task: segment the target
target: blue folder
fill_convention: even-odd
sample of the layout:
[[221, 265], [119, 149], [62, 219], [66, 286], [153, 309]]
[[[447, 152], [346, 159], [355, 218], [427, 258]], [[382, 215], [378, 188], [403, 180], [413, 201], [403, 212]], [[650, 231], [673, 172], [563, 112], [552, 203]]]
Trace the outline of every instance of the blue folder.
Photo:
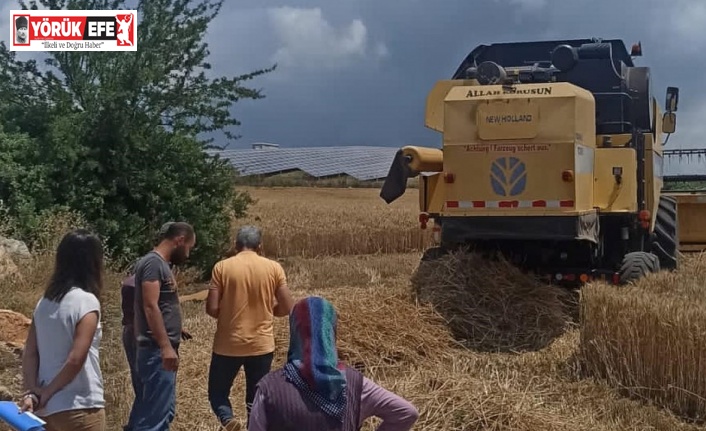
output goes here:
[[15, 402], [8, 401], [0, 402], [0, 419], [17, 431], [43, 431], [46, 422], [29, 412], [21, 413], [19, 407]]

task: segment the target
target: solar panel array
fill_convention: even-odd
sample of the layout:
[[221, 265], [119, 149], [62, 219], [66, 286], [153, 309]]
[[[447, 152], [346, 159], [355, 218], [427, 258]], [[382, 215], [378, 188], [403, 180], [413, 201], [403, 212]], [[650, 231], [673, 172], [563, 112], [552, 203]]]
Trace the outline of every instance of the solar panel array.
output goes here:
[[[360, 181], [385, 179], [398, 147], [390, 147], [341, 146], [342, 147], [317, 147], [254, 149], [212, 150], [208, 153], [218, 153], [229, 161], [243, 176], [254, 175], [266, 175], [295, 170], [300, 170], [314, 177], [322, 177], [342, 175], [348, 175]], [[704, 157], [686, 156], [682, 158], [664, 158], [664, 175], [706, 174], [706, 165]]]
[[275, 174], [281, 172], [300, 170], [314, 177], [324, 177], [342, 175], [348, 175], [360, 181], [382, 179], [386, 177], [398, 147], [386, 147], [342, 146], [337, 147], [274, 148], [270, 149], [240, 149], [216, 151], [209, 151], [213, 153], [218, 153], [221, 157], [229, 160], [242, 176]]

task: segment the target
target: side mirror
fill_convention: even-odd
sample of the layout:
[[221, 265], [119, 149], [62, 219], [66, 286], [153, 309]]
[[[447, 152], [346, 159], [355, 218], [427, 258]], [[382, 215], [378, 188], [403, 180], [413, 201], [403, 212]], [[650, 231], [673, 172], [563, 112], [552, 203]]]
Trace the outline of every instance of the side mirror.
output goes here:
[[668, 134], [674, 133], [676, 128], [676, 114], [672, 112], [667, 112], [663, 114], [662, 125], [662, 132]]
[[676, 112], [678, 105], [679, 89], [676, 87], [667, 87], [666, 103], [665, 108], [667, 112]]

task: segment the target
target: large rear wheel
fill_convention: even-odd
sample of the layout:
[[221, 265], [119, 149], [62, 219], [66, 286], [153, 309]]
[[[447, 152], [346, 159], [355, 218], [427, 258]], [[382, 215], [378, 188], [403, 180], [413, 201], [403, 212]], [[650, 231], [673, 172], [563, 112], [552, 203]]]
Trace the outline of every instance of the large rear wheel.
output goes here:
[[652, 245], [652, 252], [659, 258], [661, 269], [676, 270], [678, 266], [678, 237], [677, 204], [675, 197], [661, 196], [655, 224]]
[[660, 262], [657, 256], [651, 253], [639, 251], [629, 253], [624, 256], [620, 270], [620, 283], [625, 284], [636, 281], [646, 276], [650, 273], [655, 273], [661, 271]]

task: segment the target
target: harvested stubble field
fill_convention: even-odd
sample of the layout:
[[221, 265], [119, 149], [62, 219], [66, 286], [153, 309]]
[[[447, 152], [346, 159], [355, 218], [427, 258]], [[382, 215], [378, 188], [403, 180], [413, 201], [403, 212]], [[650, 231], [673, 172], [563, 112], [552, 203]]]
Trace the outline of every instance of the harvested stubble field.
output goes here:
[[[283, 262], [296, 297], [317, 294], [332, 300], [340, 314], [340, 355], [349, 363], [363, 369], [367, 376], [414, 402], [421, 414], [415, 430], [702, 430], [679, 419], [673, 413], [644, 401], [664, 389], [661, 401], [680, 411], [698, 415], [705, 408], [695, 400], [706, 396], [700, 358], [704, 357], [704, 344], [699, 338], [706, 326], [704, 288], [706, 260], [692, 258], [682, 273], [654, 276], [636, 288], [618, 290], [605, 286], [589, 286], [582, 301], [583, 321], [577, 321], [573, 295], [529, 280], [502, 264], [489, 265], [472, 256], [450, 256], [441, 262], [418, 267], [420, 252], [400, 252], [391, 246], [387, 253], [363, 255], [375, 240], [394, 244], [394, 233], [412, 235], [416, 213], [414, 193], [390, 209], [380, 205], [376, 190], [250, 190], [261, 201], [252, 208], [249, 220], [236, 220], [234, 227], [254, 220], [268, 231], [268, 254]], [[184, 302], [185, 324], [195, 338], [183, 344], [178, 382], [178, 404], [174, 430], [218, 430], [205, 393], [214, 321], [205, 315], [202, 302]], [[101, 357], [108, 400], [109, 430], [120, 430], [132, 400], [128, 371], [120, 343], [119, 274], [109, 273], [104, 301], [104, 336]], [[51, 268], [51, 256], [39, 256], [23, 266], [23, 281], [0, 282], [0, 295], [5, 305], [29, 315]], [[0, 384], [17, 389], [17, 363], [9, 352], [0, 352]], [[287, 321], [281, 318], [276, 325], [278, 345], [274, 367], [282, 365], [287, 349]], [[241, 373], [233, 389], [232, 400], [239, 416], [244, 414], [244, 381]], [[181, 292], [190, 293], [201, 288], [183, 278]], [[643, 387], [642, 392], [619, 390], [626, 385]], [[588, 371], [600, 372], [601, 381], [586, 375]], [[377, 421], [370, 420], [363, 429], [372, 431]], [[668, 384], [681, 386], [681, 390], [667, 389]]]

